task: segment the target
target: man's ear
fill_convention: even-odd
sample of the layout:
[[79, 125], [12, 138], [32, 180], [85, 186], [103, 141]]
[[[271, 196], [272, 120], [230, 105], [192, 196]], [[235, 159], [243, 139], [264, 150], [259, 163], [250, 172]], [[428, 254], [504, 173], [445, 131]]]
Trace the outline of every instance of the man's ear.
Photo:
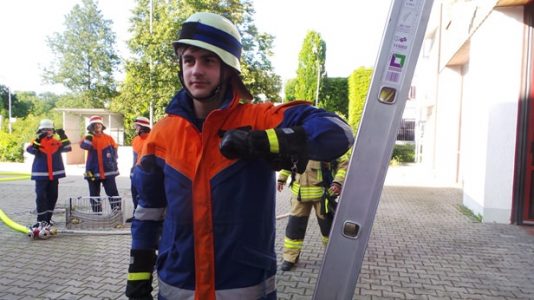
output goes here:
[[230, 79], [231, 81], [232, 86], [237, 92], [238, 90], [241, 99], [246, 100], [246, 102], [250, 102], [253, 98], [252, 94], [250, 93], [244, 84], [238, 73], [234, 71], [233, 74]]
[[223, 81], [232, 81], [230, 80], [234, 75], [235, 77], [235, 70], [232, 69], [223, 63], [221, 59], [222, 73], [221, 71]]

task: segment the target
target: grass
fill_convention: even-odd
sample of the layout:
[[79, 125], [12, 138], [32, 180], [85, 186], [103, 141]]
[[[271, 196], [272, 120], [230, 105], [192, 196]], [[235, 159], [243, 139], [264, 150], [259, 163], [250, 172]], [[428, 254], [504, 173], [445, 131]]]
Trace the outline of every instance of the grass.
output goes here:
[[482, 215], [480, 214], [475, 215], [472, 210], [463, 205], [459, 204], [457, 208], [461, 213], [469, 218], [475, 222], [480, 223], [482, 222]]
[[30, 179], [31, 175], [27, 173], [15, 172], [4, 171], [0, 171], [0, 182], [14, 181], [17, 180], [25, 180]]

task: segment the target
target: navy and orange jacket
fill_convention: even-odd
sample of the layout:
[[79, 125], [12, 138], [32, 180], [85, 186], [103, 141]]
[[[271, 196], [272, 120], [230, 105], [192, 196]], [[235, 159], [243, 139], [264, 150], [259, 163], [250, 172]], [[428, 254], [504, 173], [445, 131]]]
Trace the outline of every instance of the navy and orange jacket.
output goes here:
[[140, 154], [141, 152], [144, 144], [148, 136], [148, 133], [144, 132], [134, 137], [132, 141], [133, 159], [133, 165], [134, 167]]
[[274, 276], [276, 272], [275, 235], [275, 173], [268, 161], [262, 159], [248, 160], [231, 160], [224, 157], [219, 150], [222, 132], [250, 125], [253, 130], [264, 130], [279, 127], [303, 126], [307, 134], [309, 158], [319, 160], [331, 160], [345, 153], [354, 140], [350, 127], [336, 115], [313, 107], [306, 102], [298, 101], [278, 106], [269, 103], [255, 104], [241, 104], [238, 97], [229, 91], [226, 100], [220, 108], [211, 112], [203, 122], [196, 119], [191, 98], [182, 89], [172, 100], [166, 110], [167, 116], [158, 122], [149, 135], [134, 174], [134, 183], [140, 195], [132, 227], [132, 249], [159, 249], [157, 263], [160, 297], [164, 299], [192, 296], [201, 300], [215, 299], [215, 294], [233, 299], [246, 297], [239, 292], [249, 292], [251, 287], [258, 289], [265, 295], [274, 292]]
[[86, 138], [81, 142], [80, 147], [88, 151], [88, 154], [86, 164], [86, 177], [89, 170], [95, 177], [103, 180], [109, 177], [114, 177], [119, 175], [117, 160], [118, 156], [117, 153], [117, 145], [113, 138], [105, 133], [94, 134], [92, 141], [90, 141]]
[[63, 160], [61, 154], [63, 152], [68, 152], [72, 150], [69, 139], [61, 141], [54, 136], [50, 137], [43, 137], [40, 142], [41, 147], [37, 150], [33, 146], [34, 139], [26, 149], [27, 152], [35, 155], [35, 156], [32, 166], [31, 180], [54, 180], [65, 177], [65, 170]]

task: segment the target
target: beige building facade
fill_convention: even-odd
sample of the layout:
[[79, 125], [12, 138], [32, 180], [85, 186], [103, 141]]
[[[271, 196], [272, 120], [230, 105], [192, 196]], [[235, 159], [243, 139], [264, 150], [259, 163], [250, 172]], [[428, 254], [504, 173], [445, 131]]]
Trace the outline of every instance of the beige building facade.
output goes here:
[[436, 0], [416, 71], [413, 83], [417, 90], [418, 116], [418, 161], [432, 171], [435, 177], [442, 181], [460, 186], [463, 190], [463, 205], [482, 217], [483, 222], [534, 224], [533, 164], [534, 156], [534, 62], [534, 0], [440, 1]]
[[123, 116], [118, 113], [111, 112], [105, 109], [100, 109], [56, 108], [55, 110], [62, 113], [63, 127], [72, 144], [72, 151], [67, 153], [66, 158], [66, 164], [85, 164], [85, 159], [86, 151], [80, 148], [80, 143], [87, 132], [86, 129], [89, 123], [90, 116], [95, 115], [101, 116], [103, 119], [106, 127], [105, 132], [113, 137], [117, 144], [124, 145], [124, 135]]

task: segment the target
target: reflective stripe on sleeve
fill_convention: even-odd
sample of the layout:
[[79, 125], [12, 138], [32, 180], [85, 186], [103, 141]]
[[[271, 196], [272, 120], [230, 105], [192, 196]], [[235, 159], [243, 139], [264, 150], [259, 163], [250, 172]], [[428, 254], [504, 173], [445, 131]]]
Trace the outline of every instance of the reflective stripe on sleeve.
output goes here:
[[271, 153], [279, 153], [279, 144], [278, 139], [276, 133], [274, 129], [267, 129], [266, 132], [268, 139]]
[[128, 273], [128, 277], [127, 279], [131, 281], [148, 280], [150, 279], [151, 273], [149, 272], [140, 272], [138, 273]]

